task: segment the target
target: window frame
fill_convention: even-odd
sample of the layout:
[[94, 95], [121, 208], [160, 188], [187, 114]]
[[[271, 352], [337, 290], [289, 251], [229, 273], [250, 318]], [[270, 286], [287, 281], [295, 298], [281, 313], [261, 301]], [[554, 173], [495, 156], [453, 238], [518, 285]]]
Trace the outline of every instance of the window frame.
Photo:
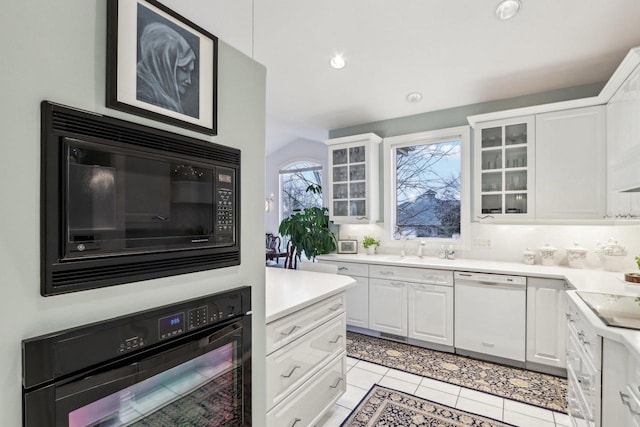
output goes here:
[[470, 138], [471, 132], [469, 126], [461, 126], [384, 138], [383, 143], [383, 194], [385, 219], [384, 224], [385, 233], [392, 243], [401, 241], [395, 238], [397, 204], [396, 195], [396, 175], [395, 171], [396, 159], [395, 150], [402, 147], [437, 143], [455, 140], [460, 140], [461, 170], [460, 207], [461, 211], [460, 228], [460, 239], [446, 238], [423, 237], [415, 238], [433, 244], [453, 244], [467, 248], [470, 232], [471, 200], [471, 155]]

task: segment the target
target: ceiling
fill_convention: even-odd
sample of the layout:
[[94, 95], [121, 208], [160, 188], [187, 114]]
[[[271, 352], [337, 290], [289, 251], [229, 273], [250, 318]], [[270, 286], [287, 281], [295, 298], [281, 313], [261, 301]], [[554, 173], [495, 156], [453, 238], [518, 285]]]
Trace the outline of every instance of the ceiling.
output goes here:
[[[499, 0], [160, 0], [165, 4], [219, 37], [223, 41], [265, 65], [267, 69], [267, 154], [299, 139], [324, 140], [329, 130], [380, 120], [607, 80], [630, 48], [640, 45], [640, 0], [523, 0], [520, 14], [508, 21], [499, 21], [493, 13]], [[329, 61], [333, 53], [341, 53], [348, 62], [342, 70], [331, 69]], [[414, 90], [424, 95], [421, 103], [413, 104], [406, 102], [406, 95]]]

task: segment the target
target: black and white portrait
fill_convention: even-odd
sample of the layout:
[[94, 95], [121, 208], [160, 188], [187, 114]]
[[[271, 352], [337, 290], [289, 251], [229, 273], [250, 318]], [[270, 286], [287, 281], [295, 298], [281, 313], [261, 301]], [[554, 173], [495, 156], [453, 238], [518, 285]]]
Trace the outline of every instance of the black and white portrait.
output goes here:
[[217, 60], [218, 38], [155, 0], [108, 0], [108, 36], [107, 59], [108, 63], [107, 94], [107, 107], [121, 110], [167, 123], [210, 134], [216, 135], [217, 85]]
[[193, 117], [199, 117], [199, 76], [197, 63], [199, 51], [199, 38], [176, 25], [142, 5], [138, 4], [137, 24], [138, 42], [137, 50], [136, 83], [136, 99]]

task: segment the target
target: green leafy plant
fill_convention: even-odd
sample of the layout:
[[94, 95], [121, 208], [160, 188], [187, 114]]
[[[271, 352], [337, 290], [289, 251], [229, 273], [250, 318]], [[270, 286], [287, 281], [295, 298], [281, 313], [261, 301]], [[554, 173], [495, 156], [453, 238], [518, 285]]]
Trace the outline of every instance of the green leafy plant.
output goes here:
[[635, 260], [639, 269], [640, 269], [640, 256], [635, 256]]
[[378, 246], [380, 245], [380, 241], [379, 240], [369, 236], [364, 236], [363, 241], [363, 245], [365, 249], [370, 247], [371, 246]]
[[[279, 228], [279, 233], [283, 236], [289, 236], [291, 243], [296, 249], [296, 255], [299, 261], [302, 252], [309, 259], [314, 260], [317, 255], [325, 254], [336, 251], [337, 243], [335, 234], [329, 228], [329, 217], [327, 208], [311, 207], [296, 211], [289, 217], [281, 221]], [[316, 185], [310, 185], [305, 191], [317, 194], [321, 194], [322, 190], [320, 186]]]

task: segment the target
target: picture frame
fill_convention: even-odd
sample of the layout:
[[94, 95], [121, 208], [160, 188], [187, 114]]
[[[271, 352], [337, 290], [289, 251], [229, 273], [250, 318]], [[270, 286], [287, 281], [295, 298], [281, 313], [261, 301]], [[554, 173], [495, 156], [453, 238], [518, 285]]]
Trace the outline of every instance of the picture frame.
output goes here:
[[107, 0], [107, 62], [106, 107], [122, 111], [210, 135], [217, 135], [217, 84], [218, 38], [155, 0]]
[[343, 254], [357, 254], [358, 250], [358, 241], [356, 240], [339, 240], [338, 243], [338, 253]]

